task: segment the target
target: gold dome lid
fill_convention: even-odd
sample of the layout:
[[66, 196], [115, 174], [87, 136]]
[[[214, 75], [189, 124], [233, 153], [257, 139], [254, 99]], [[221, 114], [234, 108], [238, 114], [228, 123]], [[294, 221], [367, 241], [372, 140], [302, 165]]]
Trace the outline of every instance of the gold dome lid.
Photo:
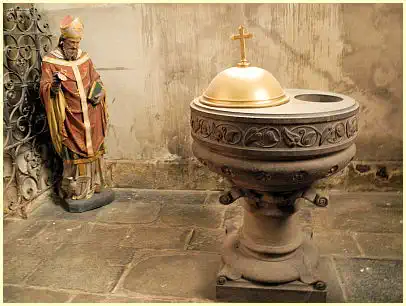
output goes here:
[[234, 40], [239, 39], [241, 50], [241, 60], [236, 67], [229, 68], [221, 72], [213, 79], [208, 87], [199, 99], [201, 103], [214, 107], [251, 108], [277, 106], [288, 102], [289, 98], [284, 91], [279, 83], [269, 71], [256, 67], [250, 67], [250, 63], [246, 60], [245, 53], [245, 39], [253, 37], [251, 33], [244, 32], [244, 26], [239, 26], [239, 35], [234, 35], [230, 38]]

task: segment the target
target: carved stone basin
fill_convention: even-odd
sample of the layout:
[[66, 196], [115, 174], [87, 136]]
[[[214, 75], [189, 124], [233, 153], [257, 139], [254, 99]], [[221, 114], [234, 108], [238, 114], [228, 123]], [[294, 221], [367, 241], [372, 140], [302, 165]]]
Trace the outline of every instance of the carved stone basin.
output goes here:
[[243, 225], [238, 229], [228, 229], [222, 253], [222, 266], [217, 279], [217, 289], [228, 282], [243, 279], [256, 282], [277, 284], [298, 281], [326, 293], [326, 284], [320, 276], [318, 268], [319, 258], [318, 251], [310, 237], [305, 237], [297, 220], [298, 198], [304, 198], [321, 207], [328, 205], [328, 197], [319, 194], [311, 188], [312, 183], [319, 179], [333, 175], [343, 169], [355, 155], [355, 140], [358, 130], [358, 103], [348, 96], [335, 93], [303, 89], [283, 89], [275, 78], [266, 70], [250, 66], [245, 57], [245, 38], [252, 37], [240, 26], [240, 35], [231, 38], [241, 40], [241, 60], [236, 67], [229, 68], [217, 75], [203, 94], [191, 102], [192, 149], [195, 156], [212, 171], [228, 179], [234, 186], [220, 196], [220, 203], [227, 205], [240, 198], [244, 208]]
[[193, 142], [193, 151], [196, 157], [211, 170], [226, 177], [238, 186], [263, 191], [286, 191], [308, 186], [316, 180], [329, 176], [343, 169], [355, 155], [354, 141], [357, 134], [357, 116], [359, 104], [349, 97], [334, 93], [300, 89], [290, 89], [285, 91], [290, 98], [288, 103], [276, 107], [258, 108], [221, 108], [208, 106], [200, 102], [198, 97], [191, 104], [191, 122]]

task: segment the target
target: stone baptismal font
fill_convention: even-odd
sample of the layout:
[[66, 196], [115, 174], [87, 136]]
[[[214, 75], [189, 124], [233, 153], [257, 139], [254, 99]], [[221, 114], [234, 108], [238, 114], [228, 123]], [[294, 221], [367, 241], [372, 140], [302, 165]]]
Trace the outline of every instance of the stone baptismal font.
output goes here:
[[228, 298], [235, 301], [247, 299], [253, 301], [304, 301], [325, 302], [327, 285], [319, 270], [319, 253], [310, 235], [304, 235], [297, 219], [298, 199], [304, 198], [321, 207], [328, 205], [328, 197], [319, 194], [310, 186], [317, 180], [333, 175], [343, 169], [352, 160], [356, 151], [354, 141], [358, 133], [357, 119], [359, 104], [350, 97], [335, 93], [304, 89], [283, 89], [271, 73], [261, 68], [250, 66], [245, 54], [245, 40], [253, 36], [240, 26], [238, 35], [233, 35], [231, 39], [241, 41], [241, 60], [236, 66], [222, 71], [215, 77], [202, 95], [191, 102], [191, 123], [193, 142], [193, 153], [205, 166], [229, 180], [234, 186], [220, 196], [219, 202], [227, 206], [240, 198], [244, 207], [243, 225], [238, 229], [227, 232], [222, 251], [222, 264], [217, 277], [216, 293], [218, 299]]

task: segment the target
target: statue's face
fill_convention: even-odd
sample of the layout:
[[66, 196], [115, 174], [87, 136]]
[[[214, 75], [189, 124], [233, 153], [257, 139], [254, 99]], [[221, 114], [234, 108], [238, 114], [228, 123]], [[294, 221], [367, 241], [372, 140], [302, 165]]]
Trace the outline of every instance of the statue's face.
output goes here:
[[80, 43], [80, 39], [66, 38], [63, 42], [62, 49], [64, 56], [66, 60], [76, 60], [76, 59], [78, 52]]

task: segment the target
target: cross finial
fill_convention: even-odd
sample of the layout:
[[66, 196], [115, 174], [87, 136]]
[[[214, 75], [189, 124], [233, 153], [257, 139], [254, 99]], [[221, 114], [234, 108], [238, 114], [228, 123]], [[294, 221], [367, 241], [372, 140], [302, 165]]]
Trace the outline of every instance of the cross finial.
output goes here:
[[239, 39], [240, 40], [240, 44], [241, 60], [237, 65], [241, 67], [246, 67], [250, 65], [246, 58], [245, 47], [245, 39], [254, 37], [252, 33], [245, 32], [245, 29], [243, 25], [240, 25], [239, 28], [239, 35], [232, 35], [230, 39], [235, 40]]

